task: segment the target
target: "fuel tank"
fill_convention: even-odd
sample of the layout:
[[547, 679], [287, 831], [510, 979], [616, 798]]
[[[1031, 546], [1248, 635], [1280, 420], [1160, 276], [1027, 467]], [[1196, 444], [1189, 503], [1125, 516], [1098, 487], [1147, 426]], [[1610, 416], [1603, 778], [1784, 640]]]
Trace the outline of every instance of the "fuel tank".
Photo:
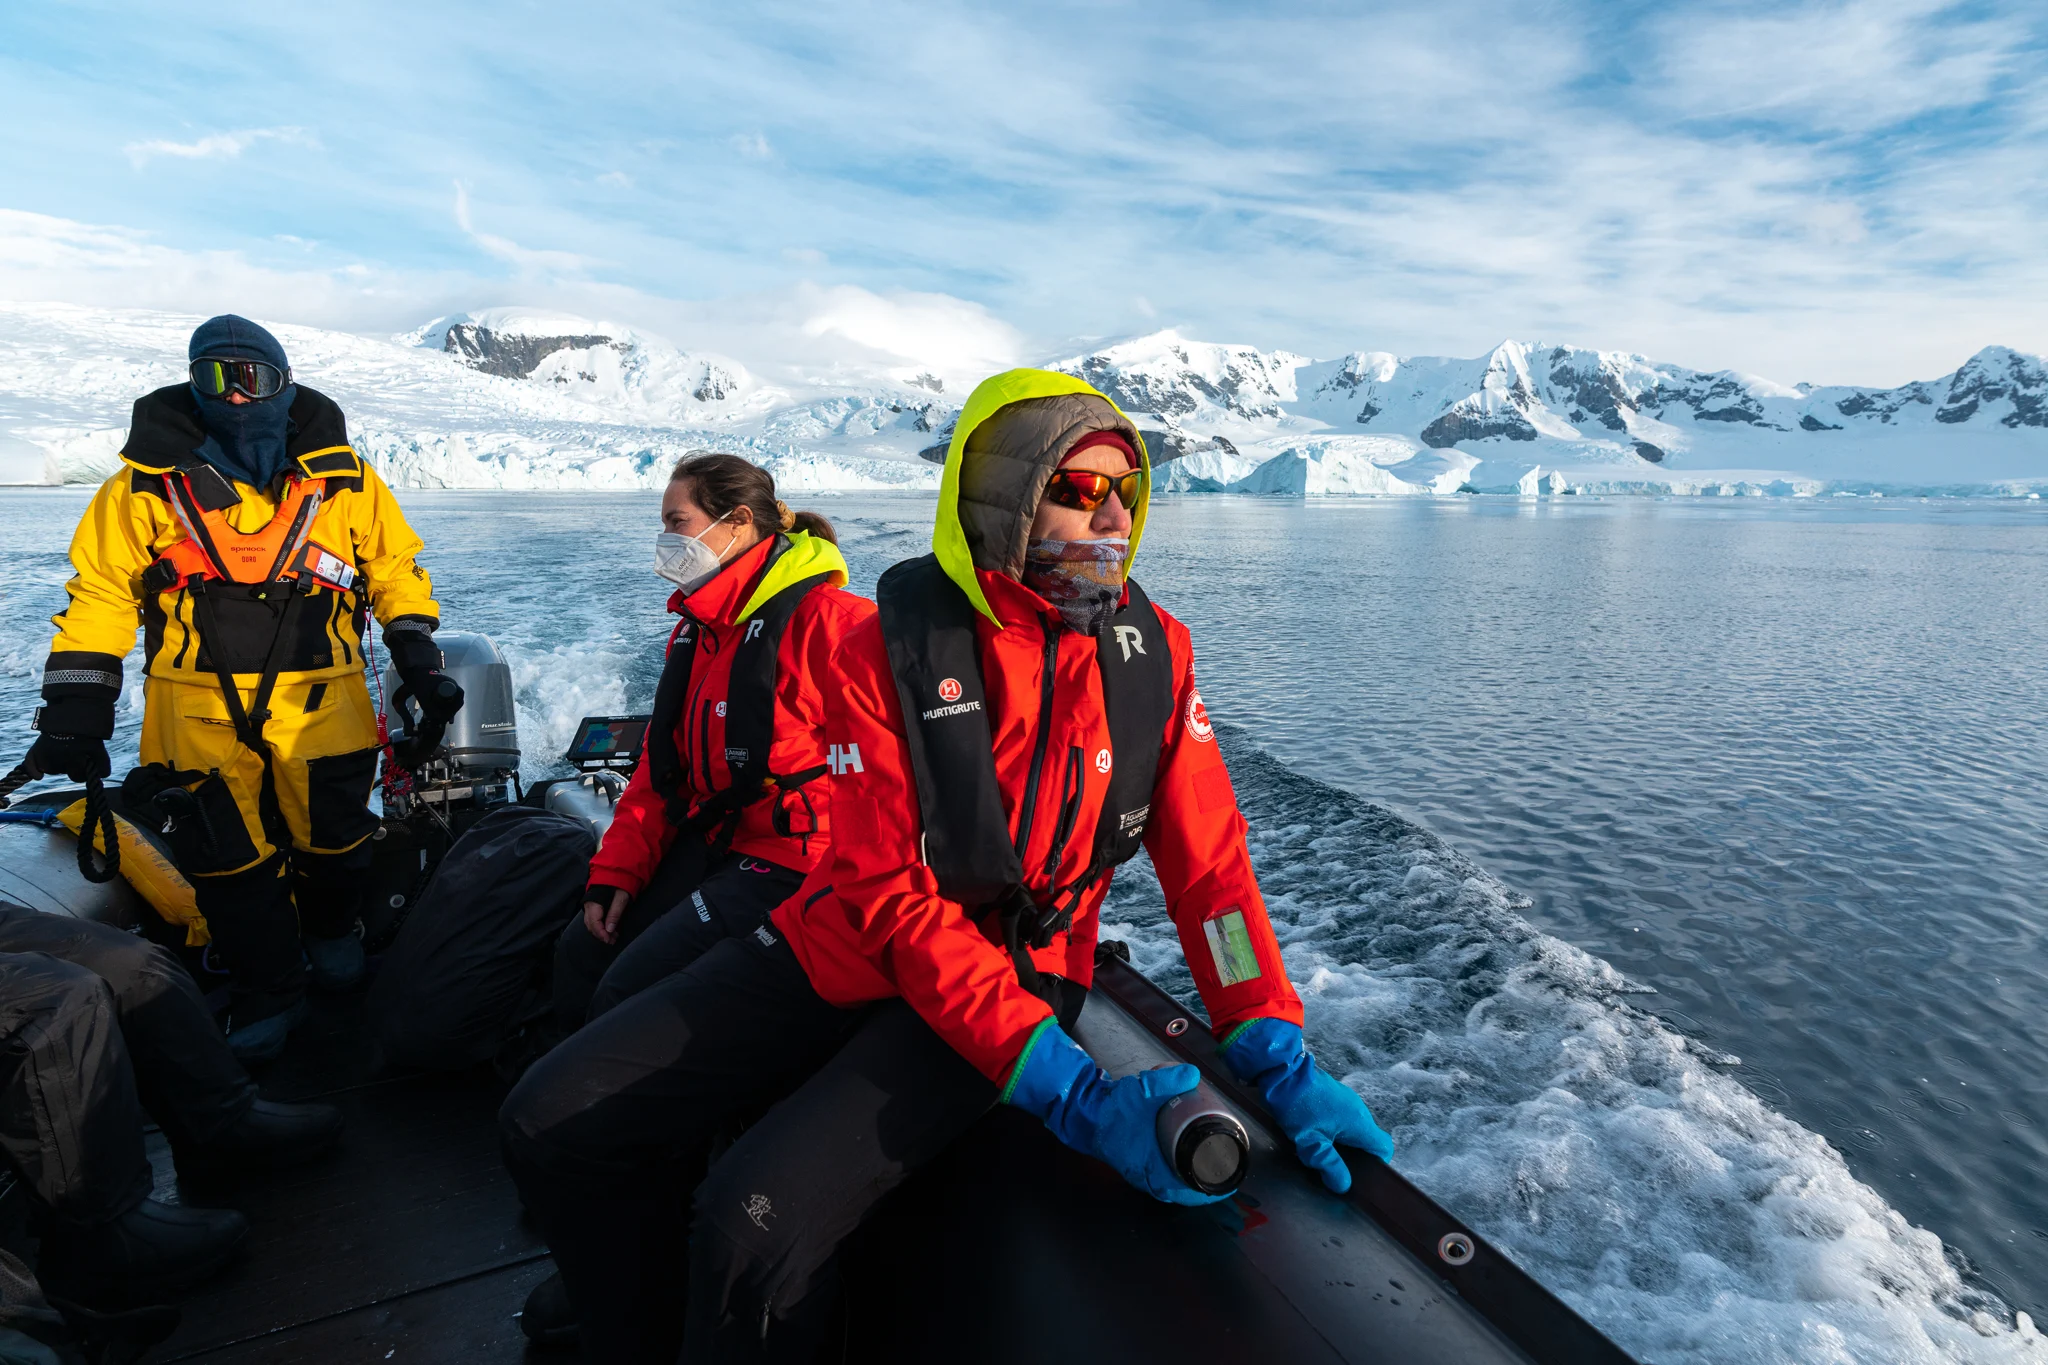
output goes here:
[[603, 770], [584, 773], [575, 778], [557, 781], [549, 785], [543, 799], [544, 809], [568, 815], [586, 824], [600, 841], [614, 818], [617, 803], [627, 784], [626, 774], [616, 771]]

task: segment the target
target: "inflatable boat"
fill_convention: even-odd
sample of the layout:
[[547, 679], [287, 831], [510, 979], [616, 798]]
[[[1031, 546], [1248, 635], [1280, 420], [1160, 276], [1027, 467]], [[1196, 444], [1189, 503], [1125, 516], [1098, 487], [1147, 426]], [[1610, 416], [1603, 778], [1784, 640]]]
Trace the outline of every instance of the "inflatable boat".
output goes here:
[[[1250, 1146], [1248, 1174], [1229, 1201], [1197, 1210], [1162, 1206], [1056, 1141], [1034, 1119], [1001, 1107], [879, 1208], [842, 1254], [844, 1329], [828, 1360], [908, 1362], [1166, 1361], [1235, 1362], [1628, 1362], [1628, 1356], [1512, 1262], [1386, 1164], [1349, 1150], [1354, 1190], [1334, 1197], [1299, 1163], [1263, 1104], [1224, 1069], [1203, 1020], [1131, 968], [1120, 944], [1104, 943], [1077, 1037], [1101, 1065], [1117, 1076], [1168, 1062], [1193, 1062], [1244, 1127]], [[182, 1325], [148, 1357], [159, 1362], [481, 1362], [575, 1358], [528, 1345], [515, 1319], [527, 1291], [551, 1269], [499, 1163], [494, 1114], [507, 1082], [488, 1066], [457, 1074], [396, 1071], [373, 1056], [358, 995], [321, 999], [285, 1057], [258, 1078], [279, 1099], [325, 1098], [348, 1111], [342, 1148], [319, 1164], [210, 1191], [180, 1190], [161, 1139], [151, 1139], [161, 1198], [229, 1203], [250, 1215], [248, 1254], [184, 1301]], [[509, 671], [487, 638], [444, 632], [440, 640], [472, 703], [435, 744], [407, 781], [388, 786], [365, 936], [373, 952], [393, 937], [451, 841], [494, 804], [523, 801], [603, 826], [638, 752], [644, 717], [593, 717], [581, 726], [568, 756], [577, 776], [522, 787]], [[206, 987], [220, 985], [198, 931], [159, 912], [125, 877], [94, 886], [77, 869], [78, 790], [35, 792], [0, 814], [0, 900], [120, 924], [179, 951]], [[123, 820], [120, 836], [127, 871], [145, 881], [154, 863], [147, 823]], [[23, 1192], [0, 1193], [0, 1246], [31, 1247]]]

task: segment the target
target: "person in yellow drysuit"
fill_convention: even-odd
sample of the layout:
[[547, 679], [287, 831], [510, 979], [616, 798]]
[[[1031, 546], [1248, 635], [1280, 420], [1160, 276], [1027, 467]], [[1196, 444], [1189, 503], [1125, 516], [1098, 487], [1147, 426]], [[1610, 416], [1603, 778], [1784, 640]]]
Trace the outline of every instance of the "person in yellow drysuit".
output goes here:
[[166, 830], [230, 976], [229, 1044], [245, 1061], [275, 1057], [304, 1011], [307, 982], [342, 989], [361, 979], [364, 958], [355, 923], [377, 817], [367, 808], [378, 757], [377, 717], [364, 679], [363, 636], [373, 610], [398, 673], [431, 720], [451, 718], [463, 699], [431, 637], [440, 619], [416, 536], [384, 482], [350, 447], [340, 407], [292, 378], [282, 345], [263, 327], [229, 314], [201, 324], [189, 344], [190, 380], [138, 399], [119, 470], [99, 488], [72, 541], [69, 595], [46, 666], [34, 764], [77, 780], [105, 776], [124, 659], [143, 627], [145, 662], [141, 764], [123, 783], [123, 800]]

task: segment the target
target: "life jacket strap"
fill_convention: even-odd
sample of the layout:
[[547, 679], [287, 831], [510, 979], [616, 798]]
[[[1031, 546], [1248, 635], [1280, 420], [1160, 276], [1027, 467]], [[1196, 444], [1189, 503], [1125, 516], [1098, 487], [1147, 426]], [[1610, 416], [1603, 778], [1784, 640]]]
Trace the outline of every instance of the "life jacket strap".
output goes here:
[[973, 606], [932, 555], [895, 565], [882, 576], [877, 593], [880, 620], [906, 724], [906, 740], [920, 808], [924, 858], [945, 896], [971, 908], [977, 920], [992, 919], [1026, 989], [1046, 997], [1028, 948], [1044, 948], [1069, 928], [1084, 896], [1141, 848], [1166, 731], [1175, 711], [1172, 665], [1163, 622], [1138, 583], [1127, 582], [1128, 599], [1095, 641], [1113, 760], [1088, 863], [1079, 877], [1048, 892], [1042, 901], [1026, 887], [1020, 852], [1010, 842], [1009, 821], [996, 775]]
[[[781, 642], [797, 607], [810, 592], [833, 581], [829, 572], [796, 581], [776, 593], [750, 617], [732, 627], [744, 632], [730, 668], [725, 731], [729, 784], [691, 806], [681, 795], [686, 762], [675, 733], [684, 723], [695, 652], [705, 628], [701, 622], [689, 621], [674, 635], [659, 682], [645, 751], [651, 786], [663, 802], [669, 823], [696, 836], [709, 833], [718, 857], [728, 850], [744, 809], [780, 790], [796, 790], [829, 770], [827, 764], [779, 778], [768, 767], [774, 732], [774, 699]], [[788, 537], [779, 535], [763, 570], [764, 574], [789, 547]]]

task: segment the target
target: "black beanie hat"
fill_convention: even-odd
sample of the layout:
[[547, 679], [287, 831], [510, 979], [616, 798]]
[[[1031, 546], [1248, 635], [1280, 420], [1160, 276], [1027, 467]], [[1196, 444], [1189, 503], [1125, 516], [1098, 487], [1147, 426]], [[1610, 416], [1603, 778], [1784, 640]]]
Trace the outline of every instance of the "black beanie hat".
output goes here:
[[260, 325], [236, 315], [221, 315], [205, 321], [193, 332], [188, 349], [188, 362], [207, 357], [244, 359], [266, 362], [283, 371], [290, 369], [285, 351], [276, 337]]

